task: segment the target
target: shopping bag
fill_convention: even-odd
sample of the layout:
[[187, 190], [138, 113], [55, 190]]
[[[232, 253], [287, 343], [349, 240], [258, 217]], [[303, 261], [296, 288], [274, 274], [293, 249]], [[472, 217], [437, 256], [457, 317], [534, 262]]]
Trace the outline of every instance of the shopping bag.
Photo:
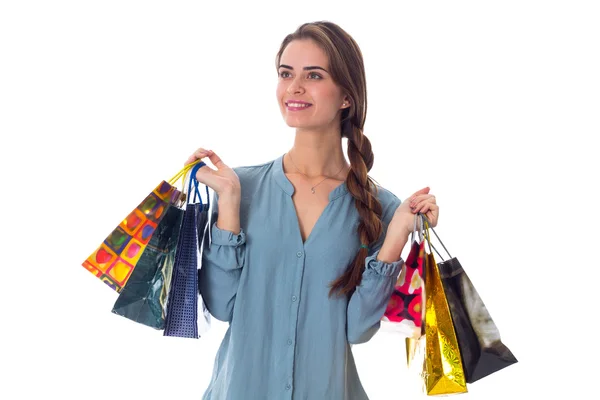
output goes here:
[[[482, 378], [518, 362], [516, 358], [506, 345], [502, 342], [499, 331], [477, 291], [457, 258], [452, 257], [435, 231], [431, 229], [450, 258], [437, 264], [446, 296], [450, 309], [461, 353], [467, 383], [472, 383]], [[437, 250], [433, 247], [437, 254], [443, 259]]]
[[417, 338], [421, 336], [421, 329], [425, 306], [423, 291], [424, 279], [423, 273], [424, 249], [425, 242], [420, 235], [421, 230], [419, 230], [418, 240], [414, 240], [414, 235], [417, 230], [417, 219], [415, 215], [415, 222], [410, 240], [411, 248], [397, 280], [396, 284], [381, 321], [381, 331], [395, 332], [407, 337]]
[[[172, 281], [167, 302], [167, 311], [164, 332], [164, 336], [172, 336], [186, 338], [199, 338], [198, 323], [199, 300], [198, 281], [198, 266], [200, 257], [198, 244], [203, 240], [197, 236], [199, 231], [204, 232], [207, 224], [210, 201], [208, 186], [206, 186], [207, 198], [207, 204], [203, 203], [198, 188], [198, 181], [194, 178], [199, 167], [193, 167], [189, 183], [188, 200], [184, 214], [176, 255], [175, 263], [173, 268]], [[194, 201], [190, 202], [192, 190], [192, 182], [195, 186]], [[200, 318], [204, 318], [207, 314], [203, 313]], [[197, 197], [200, 203], [195, 203]]]
[[163, 181], [124, 219], [117, 226], [105, 239], [100, 245], [81, 265], [114, 290], [120, 292], [126, 284], [158, 225], [166, 214], [167, 209], [169, 205], [178, 201], [181, 193], [174, 185], [180, 177], [184, 177], [187, 172], [201, 162], [199, 160], [194, 163], [187, 165], [168, 181]]
[[[466, 381], [459, 346], [439, 272], [430, 247], [430, 252], [425, 254], [425, 288], [426, 304], [424, 334], [420, 339], [406, 338], [407, 354], [409, 367], [416, 366], [420, 370], [424, 386], [424, 390], [427, 395], [442, 395], [467, 393]], [[430, 246], [430, 241], [428, 229], [428, 221], [424, 220], [424, 227], [425, 239]], [[420, 212], [418, 217], [423, 218]]]
[[113, 307], [112, 312], [139, 323], [160, 330], [164, 329], [164, 324], [166, 312], [166, 301], [169, 290], [172, 272], [184, 211], [176, 203], [169, 206], [164, 217], [158, 225], [156, 230], [126, 284], [122, 289]]

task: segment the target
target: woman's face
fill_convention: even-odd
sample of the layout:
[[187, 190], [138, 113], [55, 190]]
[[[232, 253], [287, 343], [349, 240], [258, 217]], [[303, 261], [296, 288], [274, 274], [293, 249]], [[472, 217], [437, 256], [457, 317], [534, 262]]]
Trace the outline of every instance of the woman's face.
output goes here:
[[[276, 94], [282, 115], [288, 126], [292, 127], [317, 129], [326, 128], [334, 122], [338, 113], [344, 108], [349, 107], [349, 102], [332, 78], [329, 74], [329, 64], [327, 56], [312, 40], [295, 40], [289, 43], [282, 54], [278, 68], [278, 82]], [[299, 108], [297, 104], [291, 104], [294, 100], [311, 104], [304, 108]], [[347, 105], [343, 105], [345, 99]]]

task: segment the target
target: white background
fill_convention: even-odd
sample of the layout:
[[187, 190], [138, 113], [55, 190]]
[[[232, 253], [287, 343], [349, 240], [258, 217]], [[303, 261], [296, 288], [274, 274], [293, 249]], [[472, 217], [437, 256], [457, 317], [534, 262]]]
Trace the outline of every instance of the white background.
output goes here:
[[[294, 130], [285, 125], [276, 102], [275, 55], [283, 38], [303, 22], [329, 19], [346, 29], [359, 43], [365, 59], [368, 88], [368, 116], [364, 132], [372, 142], [376, 162], [370, 174], [402, 199], [428, 185], [442, 207], [437, 232], [468, 272], [500, 330], [503, 339], [521, 362], [469, 386], [465, 399], [548, 398], [596, 398], [598, 356], [596, 331], [598, 266], [597, 144], [591, 145], [600, 132], [600, 28], [597, 2], [572, 1], [434, 2], [222, 2], [92, 1], [4, 1], [0, 7], [0, 115], [2, 190], [2, 306], [0, 399], [199, 399], [210, 379], [215, 353], [227, 326], [213, 319], [212, 329], [199, 340], [171, 338], [109, 312], [118, 296], [80, 265], [127, 213], [161, 181], [174, 175], [197, 146], [215, 150], [229, 166], [253, 165], [275, 159], [293, 145]], [[373, 400], [418, 398], [413, 390], [418, 381], [405, 371], [403, 338], [382, 332], [354, 350], [363, 385]]]

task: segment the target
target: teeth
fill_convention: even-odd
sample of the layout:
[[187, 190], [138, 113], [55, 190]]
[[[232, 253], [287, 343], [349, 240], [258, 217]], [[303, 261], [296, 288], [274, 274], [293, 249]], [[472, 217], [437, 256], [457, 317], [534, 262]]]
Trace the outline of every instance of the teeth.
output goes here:
[[293, 107], [306, 107], [309, 105], [305, 104], [291, 103], [288, 103], [288, 106]]

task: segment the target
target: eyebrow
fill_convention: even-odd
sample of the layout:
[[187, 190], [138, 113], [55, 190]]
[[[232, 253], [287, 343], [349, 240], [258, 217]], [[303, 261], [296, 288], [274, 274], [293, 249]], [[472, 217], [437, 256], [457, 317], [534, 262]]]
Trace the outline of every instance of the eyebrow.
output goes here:
[[[321, 67], [317, 66], [307, 66], [302, 68], [304, 69], [302, 70], [318, 70], [316, 69], [322, 70], [328, 73], [328, 71]], [[292, 70], [293, 70], [293, 67], [284, 64], [280, 64], [282, 65], [279, 65], [278, 69], [281, 68], [286, 68]]]

